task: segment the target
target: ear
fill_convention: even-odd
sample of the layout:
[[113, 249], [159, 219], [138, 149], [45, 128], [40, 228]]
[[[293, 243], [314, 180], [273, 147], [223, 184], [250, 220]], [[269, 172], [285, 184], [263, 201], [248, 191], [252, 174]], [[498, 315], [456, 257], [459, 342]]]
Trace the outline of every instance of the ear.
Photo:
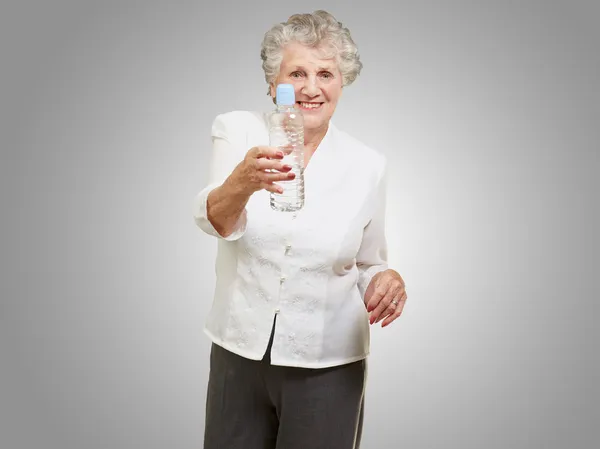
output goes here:
[[273, 83], [271, 83], [270, 86], [270, 96], [273, 98], [277, 97], [276, 96], [276, 85]]

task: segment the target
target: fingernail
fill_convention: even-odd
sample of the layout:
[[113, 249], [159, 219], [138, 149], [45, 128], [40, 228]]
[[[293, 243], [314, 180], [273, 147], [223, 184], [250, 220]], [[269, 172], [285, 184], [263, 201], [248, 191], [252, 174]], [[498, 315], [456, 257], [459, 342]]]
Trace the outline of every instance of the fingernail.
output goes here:
[[284, 155], [283, 152], [279, 151], [276, 153], [277, 158], [278, 157], [283, 158]]

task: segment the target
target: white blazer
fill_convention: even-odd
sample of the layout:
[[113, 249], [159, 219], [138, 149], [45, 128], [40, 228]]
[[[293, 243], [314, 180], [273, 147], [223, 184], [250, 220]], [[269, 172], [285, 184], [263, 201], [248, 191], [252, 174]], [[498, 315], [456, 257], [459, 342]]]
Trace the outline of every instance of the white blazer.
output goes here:
[[385, 206], [386, 202], [385, 157], [337, 128], [331, 122], [326, 135], [305, 169], [305, 207], [297, 213], [279, 212], [270, 209], [269, 192], [262, 190], [252, 195], [233, 233], [225, 239], [217, 232], [207, 218], [206, 201], [210, 191], [221, 184], [253, 146], [270, 145], [265, 115], [257, 112], [236, 111], [218, 115], [212, 126], [212, 153], [208, 185], [195, 197], [193, 215], [199, 228], [218, 239], [215, 294], [204, 331], [213, 342], [238, 355], [255, 360], [261, 360], [266, 351], [275, 319], [276, 323], [271, 353], [272, 364], [277, 365], [315, 368], [339, 365], [362, 359], [368, 355], [370, 326], [364, 300], [364, 293], [373, 275], [387, 268], [387, 250], [385, 234]]

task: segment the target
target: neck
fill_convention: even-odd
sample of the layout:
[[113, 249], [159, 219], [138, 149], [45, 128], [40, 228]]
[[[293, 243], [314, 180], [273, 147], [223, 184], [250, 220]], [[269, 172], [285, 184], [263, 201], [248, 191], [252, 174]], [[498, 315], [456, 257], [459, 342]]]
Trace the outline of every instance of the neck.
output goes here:
[[323, 126], [319, 128], [315, 129], [305, 129], [304, 134], [304, 143], [305, 151], [311, 154], [316, 150], [318, 146], [321, 142], [326, 134], [329, 126], [329, 122]]

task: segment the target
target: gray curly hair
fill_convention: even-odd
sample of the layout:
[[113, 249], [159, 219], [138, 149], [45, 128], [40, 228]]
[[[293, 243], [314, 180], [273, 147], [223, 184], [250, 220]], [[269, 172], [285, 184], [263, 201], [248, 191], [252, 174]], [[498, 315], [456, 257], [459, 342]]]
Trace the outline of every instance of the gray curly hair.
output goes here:
[[[269, 86], [273, 83], [279, 74], [282, 58], [283, 47], [290, 42], [295, 41], [314, 48], [321, 48], [326, 51], [326, 57], [336, 58], [342, 77], [344, 86], [349, 85], [355, 80], [361, 71], [362, 67], [357, 47], [350, 35], [350, 31], [331, 14], [323, 10], [317, 10], [312, 13], [300, 14], [294, 14], [286, 21], [275, 25], [265, 33], [261, 48], [262, 67], [265, 74], [265, 80]], [[270, 88], [266, 94], [270, 95]]]

